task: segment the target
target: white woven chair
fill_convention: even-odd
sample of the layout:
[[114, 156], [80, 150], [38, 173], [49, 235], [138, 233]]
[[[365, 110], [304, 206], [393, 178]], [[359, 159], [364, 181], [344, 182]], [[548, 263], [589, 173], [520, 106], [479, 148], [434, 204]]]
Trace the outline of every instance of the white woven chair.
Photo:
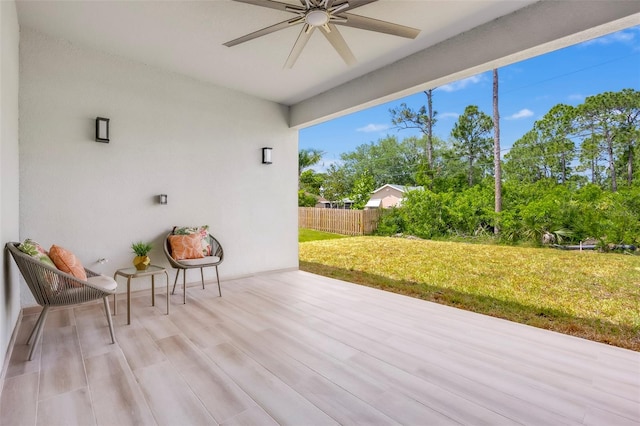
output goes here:
[[172, 256], [171, 246], [169, 240], [169, 236], [174, 234], [169, 233], [165, 238], [164, 251], [167, 258], [172, 267], [177, 269], [176, 275], [172, 292], [173, 295], [181, 269], [183, 272], [183, 303], [186, 303], [186, 269], [200, 269], [203, 290], [204, 288], [204, 281], [203, 268], [210, 267], [215, 267], [217, 281], [220, 297], [221, 291], [218, 269], [218, 265], [223, 262], [224, 254], [221, 244], [210, 234], [207, 234], [207, 238], [212, 248], [212, 255], [199, 259], [195, 259], [175, 260]]
[[109, 277], [103, 276], [86, 269], [87, 281], [83, 281], [46, 264], [20, 251], [17, 247], [20, 243], [10, 242], [5, 245], [14, 259], [24, 279], [38, 304], [43, 307], [42, 311], [28, 339], [27, 344], [32, 345], [27, 359], [32, 360], [35, 349], [41, 338], [44, 326], [50, 307], [73, 305], [99, 299], [103, 299], [106, 316], [111, 336], [111, 342], [115, 343], [114, 332], [110, 309], [107, 298], [116, 292], [117, 283]]

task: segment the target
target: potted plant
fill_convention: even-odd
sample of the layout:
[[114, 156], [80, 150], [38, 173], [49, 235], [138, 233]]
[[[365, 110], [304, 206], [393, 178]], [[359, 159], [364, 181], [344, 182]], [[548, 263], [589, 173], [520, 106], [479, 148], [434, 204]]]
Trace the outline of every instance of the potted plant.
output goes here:
[[150, 263], [150, 259], [147, 254], [151, 251], [152, 247], [151, 243], [146, 243], [139, 241], [141, 242], [134, 242], [131, 246], [133, 252], [136, 256], [133, 261], [133, 263], [137, 270], [146, 270]]

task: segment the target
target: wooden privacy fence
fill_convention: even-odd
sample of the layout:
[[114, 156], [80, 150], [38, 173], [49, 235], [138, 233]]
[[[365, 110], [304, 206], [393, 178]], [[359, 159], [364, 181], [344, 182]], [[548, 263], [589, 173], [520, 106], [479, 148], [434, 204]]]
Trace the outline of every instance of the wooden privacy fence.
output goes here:
[[377, 229], [378, 221], [381, 213], [380, 209], [364, 210], [334, 209], [326, 208], [299, 207], [299, 227], [313, 229], [321, 231], [349, 235], [367, 235], [372, 233]]

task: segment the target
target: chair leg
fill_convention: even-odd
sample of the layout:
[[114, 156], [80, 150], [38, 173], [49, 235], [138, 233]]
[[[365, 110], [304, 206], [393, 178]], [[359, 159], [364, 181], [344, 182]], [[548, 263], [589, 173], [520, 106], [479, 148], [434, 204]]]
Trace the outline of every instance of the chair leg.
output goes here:
[[184, 269], [183, 272], [183, 304], [186, 304], [186, 269]]
[[216, 276], [219, 290], [219, 294], [221, 298], [221, 290], [219, 276], [218, 271], [218, 267], [216, 264], [215, 268], [216, 272]]
[[107, 317], [112, 343], [115, 344], [115, 340], [113, 324], [108, 299], [108, 295], [103, 298], [105, 308], [105, 312]]
[[36, 334], [36, 333], [45, 317], [46, 317], [46, 313], [45, 312], [50, 308], [47, 306], [43, 306], [43, 309], [40, 314], [31, 332], [27, 341], [27, 345], [31, 345]]
[[[30, 362], [33, 358], [34, 353], [36, 347], [41, 339], [45, 321], [49, 311], [49, 306], [44, 306], [41, 315], [36, 324], [37, 328], [35, 335], [35, 339], [34, 339], [29, 352], [28, 359]], [[31, 341], [31, 336], [30, 339]]]
[[202, 286], [203, 290], [205, 289], [204, 278], [203, 272], [203, 268], [200, 268], [201, 274]]
[[173, 295], [175, 291], [176, 286], [179, 275], [179, 273], [180, 269], [177, 269], [176, 276], [175, 281], [174, 279], [174, 284], [171, 294]]

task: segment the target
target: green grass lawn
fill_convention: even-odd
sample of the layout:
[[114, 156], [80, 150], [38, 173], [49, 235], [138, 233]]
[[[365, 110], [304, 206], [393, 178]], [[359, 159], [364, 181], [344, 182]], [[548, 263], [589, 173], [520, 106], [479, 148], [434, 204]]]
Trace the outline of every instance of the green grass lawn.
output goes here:
[[300, 244], [300, 268], [306, 271], [403, 294], [517, 322], [635, 350], [640, 352], [640, 256], [534, 248], [474, 244], [382, 237], [353, 237], [336, 240], [312, 241]]
[[335, 239], [346, 238], [347, 236], [339, 234], [324, 232], [311, 229], [299, 228], [299, 243], [311, 241], [322, 240]]

